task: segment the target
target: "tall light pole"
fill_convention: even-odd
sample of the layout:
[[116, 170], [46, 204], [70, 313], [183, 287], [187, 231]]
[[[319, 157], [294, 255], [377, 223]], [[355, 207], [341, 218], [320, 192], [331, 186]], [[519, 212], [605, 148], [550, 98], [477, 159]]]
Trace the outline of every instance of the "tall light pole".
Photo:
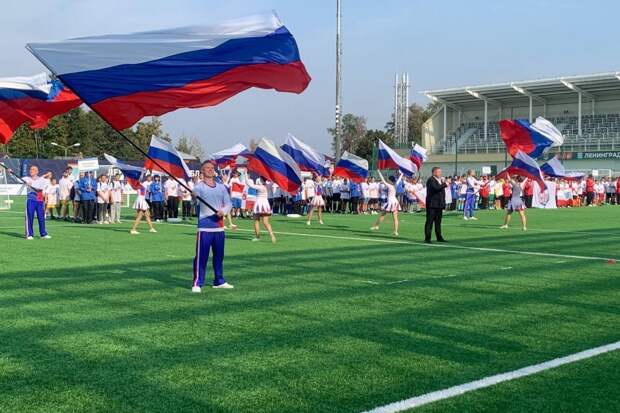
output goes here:
[[49, 143], [53, 146], [59, 147], [64, 150], [64, 157], [67, 158], [68, 156], [68, 151], [70, 148], [82, 146], [81, 145], [79, 142], [67, 146], [59, 144], [55, 142], [51, 142]]
[[340, 159], [341, 153], [342, 126], [341, 122], [342, 120], [341, 91], [341, 56], [342, 52], [341, 47], [341, 0], [337, 0], [337, 13], [336, 17], [337, 21], [336, 36], [336, 93], [335, 116], [335, 155], [336, 161]]

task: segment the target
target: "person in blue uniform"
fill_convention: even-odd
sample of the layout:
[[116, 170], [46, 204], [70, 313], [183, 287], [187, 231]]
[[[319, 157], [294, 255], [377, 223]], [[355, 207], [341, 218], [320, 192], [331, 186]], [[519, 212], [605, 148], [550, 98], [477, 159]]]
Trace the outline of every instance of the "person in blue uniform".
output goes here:
[[204, 200], [217, 210], [215, 211], [205, 205], [200, 205], [197, 229], [196, 246], [196, 253], [193, 265], [193, 277], [192, 292], [200, 293], [205, 282], [206, 267], [210, 253], [212, 253], [212, 263], [214, 274], [213, 288], [233, 288], [224, 278], [223, 269], [225, 240], [224, 223], [224, 218], [230, 211], [232, 207], [231, 198], [225, 185], [216, 181], [216, 166], [214, 162], [207, 161], [200, 166], [203, 177], [195, 186], [192, 192], [195, 196]]
[[26, 216], [25, 217], [25, 235], [27, 240], [32, 240], [34, 235], [33, 225], [35, 214], [38, 222], [40, 236], [44, 239], [49, 239], [52, 237], [46, 232], [45, 219], [44, 200], [43, 191], [50, 183], [51, 171], [42, 176], [38, 175], [39, 171], [37, 166], [31, 166], [29, 170], [29, 176], [23, 177], [22, 180], [27, 186]]

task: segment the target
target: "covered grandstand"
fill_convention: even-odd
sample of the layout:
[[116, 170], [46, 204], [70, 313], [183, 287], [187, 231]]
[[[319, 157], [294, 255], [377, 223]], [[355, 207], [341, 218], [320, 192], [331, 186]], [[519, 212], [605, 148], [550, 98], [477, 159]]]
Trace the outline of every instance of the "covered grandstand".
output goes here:
[[532, 120], [539, 116], [544, 116], [556, 125], [566, 138], [562, 151], [611, 151], [620, 150], [620, 72], [604, 73], [492, 84], [426, 91], [421, 92], [432, 100], [441, 104], [441, 108], [424, 124], [422, 132], [423, 144], [435, 154], [481, 154], [504, 153], [504, 146], [499, 136], [497, 120], [521, 118]]

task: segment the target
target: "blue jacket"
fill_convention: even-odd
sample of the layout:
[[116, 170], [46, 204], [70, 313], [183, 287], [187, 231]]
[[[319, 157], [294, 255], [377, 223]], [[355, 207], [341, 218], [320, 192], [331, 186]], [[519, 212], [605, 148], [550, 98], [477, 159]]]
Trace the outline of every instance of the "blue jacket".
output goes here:
[[[85, 201], [96, 200], [96, 195], [97, 183], [96, 179], [85, 176], [79, 180], [80, 200]], [[90, 186], [90, 191], [87, 190]]]
[[353, 182], [351, 182], [349, 186], [350, 192], [350, 196], [353, 197], [360, 197], [361, 193], [360, 194], [360, 189], [359, 185]]
[[150, 184], [149, 189], [150, 196], [149, 199], [154, 202], [160, 202], [164, 201], [164, 194], [163, 194], [161, 182], [158, 182], [154, 181]]

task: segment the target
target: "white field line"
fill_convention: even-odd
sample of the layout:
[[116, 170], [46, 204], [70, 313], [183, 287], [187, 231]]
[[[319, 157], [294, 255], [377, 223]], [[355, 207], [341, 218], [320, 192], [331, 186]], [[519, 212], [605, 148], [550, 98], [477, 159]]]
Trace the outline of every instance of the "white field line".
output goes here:
[[[463, 249], [468, 250], [488, 252], [496, 252], [546, 257], [565, 258], [596, 261], [616, 261], [620, 258], [611, 258], [592, 256], [587, 256], [552, 253], [548, 253], [531, 251], [511, 250], [497, 248], [481, 247], [465, 246], [453, 244], [441, 244], [437, 243], [429, 244], [419, 242], [395, 239], [391, 240], [385, 239], [340, 236], [289, 232], [274, 231], [274, 233], [279, 235], [298, 236], [314, 238], [332, 239], [381, 243], [398, 244], [412, 245], [433, 248]], [[195, 227], [195, 224], [186, 224], [178, 223], [172, 225]], [[58, 227], [79, 227], [79, 225], [73, 224], [74, 225], [55, 225]], [[253, 230], [239, 228], [235, 231], [254, 232]], [[21, 227], [1, 227], [4, 229], [21, 228]]]
[[394, 413], [414, 408], [437, 401], [454, 397], [472, 391], [492, 386], [504, 382], [535, 374], [567, 364], [572, 363], [589, 358], [620, 349], [620, 341], [601, 346], [541, 363], [532, 365], [516, 370], [504, 373], [486, 377], [482, 379], [425, 394], [396, 402], [370, 410], [364, 413]]

